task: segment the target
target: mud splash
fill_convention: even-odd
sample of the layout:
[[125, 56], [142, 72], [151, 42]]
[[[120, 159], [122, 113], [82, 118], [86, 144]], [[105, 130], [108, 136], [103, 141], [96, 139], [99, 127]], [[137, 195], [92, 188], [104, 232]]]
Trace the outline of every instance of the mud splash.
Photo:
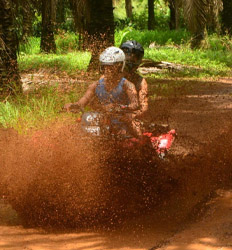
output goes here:
[[[232, 136], [228, 133], [224, 133], [209, 144], [204, 146], [194, 155], [189, 155], [184, 158], [180, 157], [171, 157], [168, 161], [162, 162], [155, 158], [146, 149], [130, 151], [122, 150], [113, 143], [102, 144], [94, 140], [81, 139], [81, 132], [77, 126], [60, 126], [38, 132], [29, 137], [20, 136], [11, 131], [1, 132], [1, 168], [0, 172], [1, 180], [1, 196], [5, 196], [21, 218], [25, 226], [46, 226], [63, 228], [72, 227], [94, 227], [99, 224], [107, 228], [123, 223], [126, 219], [151, 213], [166, 219], [175, 217], [180, 221], [187, 217], [192, 212], [194, 207], [211, 192], [231, 180], [231, 158]], [[228, 142], [225, 147], [225, 140]]]
[[160, 176], [162, 171], [157, 171], [157, 164], [145, 155], [145, 149], [141, 151], [126, 152], [112, 142], [105, 144], [82, 137], [78, 126], [67, 127], [63, 126], [38, 132], [29, 137], [25, 137], [10, 133], [5, 131], [5, 137], [0, 147], [4, 149], [1, 155], [2, 166], [1, 171], [1, 191], [22, 219], [24, 225], [37, 226], [45, 226], [72, 227], [93, 225], [100, 223], [109, 226], [122, 221], [124, 217], [149, 209], [155, 200], [162, 178], [157, 179], [158, 172]]

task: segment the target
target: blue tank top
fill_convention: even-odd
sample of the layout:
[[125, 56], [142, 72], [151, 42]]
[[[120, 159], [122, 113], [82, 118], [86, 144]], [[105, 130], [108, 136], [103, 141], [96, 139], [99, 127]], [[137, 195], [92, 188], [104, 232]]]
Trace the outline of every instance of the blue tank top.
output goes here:
[[108, 104], [112, 103], [116, 103], [121, 104], [128, 105], [128, 98], [123, 88], [124, 83], [126, 79], [124, 78], [122, 78], [118, 84], [114, 89], [109, 92], [105, 89], [104, 78], [103, 78], [101, 79], [100, 79], [95, 91], [96, 93], [96, 95], [101, 103], [105, 105]]

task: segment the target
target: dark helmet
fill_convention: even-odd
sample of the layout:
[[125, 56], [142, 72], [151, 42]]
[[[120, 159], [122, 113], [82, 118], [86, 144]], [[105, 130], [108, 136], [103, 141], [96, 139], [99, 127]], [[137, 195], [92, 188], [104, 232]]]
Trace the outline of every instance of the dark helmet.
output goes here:
[[119, 47], [124, 51], [125, 54], [130, 54], [130, 55], [132, 54], [137, 55], [135, 56], [139, 59], [142, 59], [144, 55], [144, 50], [141, 44], [134, 40], [129, 40], [125, 42]]

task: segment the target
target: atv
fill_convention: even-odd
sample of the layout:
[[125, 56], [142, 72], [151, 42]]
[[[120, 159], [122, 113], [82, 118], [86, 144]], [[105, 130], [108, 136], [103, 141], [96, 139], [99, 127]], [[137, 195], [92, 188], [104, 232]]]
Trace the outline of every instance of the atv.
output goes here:
[[141, 147], [148, 146], [162, 159], [166, 157], [168, 152], [172, 145], [176, 136], [176, 132], [175, 129], [170, 129], [169, 126], [165, 125], [150, 124], [144, 128], [143, 136], [139, 137], [134, 136], [127, 124], [120, 119], [122, 115], [119, 113], [95, 112], [83, 112], [82, 116], [80, 120], [82, 130], [88, 135], [103, 139], [104, 140], [113, 140], [117, 143], [120, 143], [121, 146], [125, 148]]

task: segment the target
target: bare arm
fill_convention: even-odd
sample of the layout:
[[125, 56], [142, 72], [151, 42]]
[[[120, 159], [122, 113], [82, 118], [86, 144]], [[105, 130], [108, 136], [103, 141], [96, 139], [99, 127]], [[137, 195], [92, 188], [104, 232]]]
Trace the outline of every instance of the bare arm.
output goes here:
[[142, 82], [141, 83], [141, 88], [139, 92], [139, 100], [140, 108], [136, 113], [136, 117], [142, 116], [148, 109], [148, 88], [147, 81], [143, 78]]
[[127, 80], [126, 80], [124, 85], [126, 93], [127, 93], [129, 100], [129, 102], [128, 109], [132, 110], [132, 111], [137, 109], [138, 107], [138, 103], [137, 92], [133, 83], [132, 83]]
[[87, 90], [83, 97], [82, 97], [75, 103], [73, 104], [76, 104], [80, 106], [80, 107], [84, 107], [91, 101], [95, 94], [95, 90], [97, 85], [97, 83], [94, 83], [90, 85]]
[[71, 103], [65, 104], [64, 108], [68, 111], [70, 111], [70, 109], [74, 109], [74, 110], [81, 107], [82, 108], [83, 108], [91, 101], [95, 94], [95, 90], [97, 85], [97, 81], [96, 83], [91, 84], [88, 88], [86, 92], [83, 97], [80, 98], [77, 102], [73, 103]]

